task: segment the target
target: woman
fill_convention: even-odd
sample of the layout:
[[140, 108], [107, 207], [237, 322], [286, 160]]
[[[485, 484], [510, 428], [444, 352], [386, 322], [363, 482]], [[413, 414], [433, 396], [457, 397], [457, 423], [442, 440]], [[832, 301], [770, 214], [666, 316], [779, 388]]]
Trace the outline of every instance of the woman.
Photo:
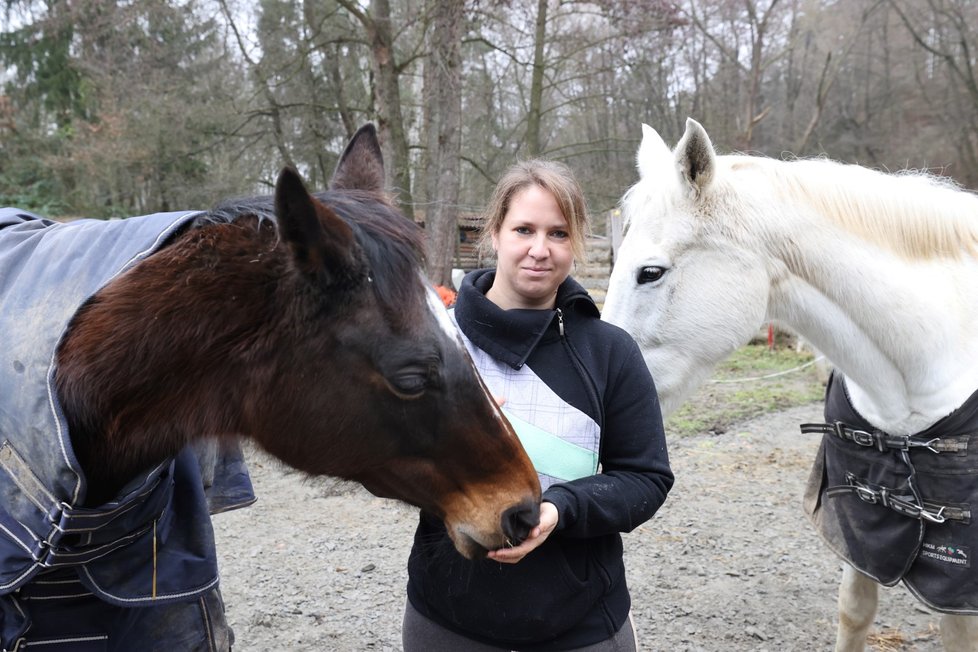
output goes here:
[[495, 270], [478, 270], [466, 275], [455, 302], [454, 317], [472, 357], [493, 394], [500, 398], [538, 472], [544, 490], [539, 524], [519, 546], [489, 552], [486, 560], [468, 561], [456, 553], [440, 520], [422, 512], [409, 562], [408, 600], [402, 633], [405, 652], [453, 650], [635, 650], [636, 643], [629, 616], [630, 598], [625, 579], [620, 532], [630, 531], [650, 518], [661, 505], [673, 483], [655, 388], [636, 344], [621, 330], [600, 320], [597, 308], [584, 289], [569, 276], [576, 259], [583, 259], [587, 220], [584, 196], [570, 171], [559, 163], [535, 160], [515, 165], [496, 186], [488, 209], [484, 237], [498, 258]]

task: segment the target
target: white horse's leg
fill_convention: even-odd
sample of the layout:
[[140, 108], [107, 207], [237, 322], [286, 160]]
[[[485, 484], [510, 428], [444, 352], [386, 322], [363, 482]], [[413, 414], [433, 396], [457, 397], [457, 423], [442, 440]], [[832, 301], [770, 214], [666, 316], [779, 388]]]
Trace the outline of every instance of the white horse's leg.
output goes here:
[[941, 624], [940, 628], [943, 645], [947, 652], [973, 652], [978, 651], [978, 617], [946, 614], [941, 617]]
[[836, 647], [836, 652], [862, 652], [865, 648], [867, 634], [875, 616], [878, 602], [878, 584], [845, 564], [838, 597], [839, 622]]

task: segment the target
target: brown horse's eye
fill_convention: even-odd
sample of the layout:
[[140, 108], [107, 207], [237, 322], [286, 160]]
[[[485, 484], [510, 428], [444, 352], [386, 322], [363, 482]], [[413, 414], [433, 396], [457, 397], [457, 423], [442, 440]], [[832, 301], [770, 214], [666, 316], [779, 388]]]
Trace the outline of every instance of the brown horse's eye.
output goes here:
[[410, 365], [399, 370], [388, 377], [388, 382], [395, 394], [404, 399], [412, 399], [421, 397], [430, 384], [431, 374], [431, 367], [419, 365]]

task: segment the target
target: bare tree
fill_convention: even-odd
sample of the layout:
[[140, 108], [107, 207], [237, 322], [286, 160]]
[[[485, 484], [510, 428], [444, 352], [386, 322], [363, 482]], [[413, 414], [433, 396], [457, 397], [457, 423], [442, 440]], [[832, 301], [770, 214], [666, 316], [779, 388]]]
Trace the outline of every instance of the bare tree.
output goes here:
[[[963, 164], [961, 174], [970, 185], [978, 184], [978, 76], [975, 69], [975, 57], [978, 52], [978, 33], [974, 28], [978, 15], [978, 10], [973, 3], [965, 0], [932, 0], [910, 3], [899, 0], [888, 1], [917, 45], [932, 58], [922, 77], [929, 78], [938, 76], [938, 69], [945, 71], [947, 89], [951, 105], [955, 110], [954, 131], [961, 136], [955, 139], [955, 147]], [[939, 91], [935, 85], [925, 83], [922, 90], [930, 96]]]
[[395, 29], [392, 20], [390, 0], [371, 0], [367, 9], [363, 9], [360, 3], [355, 0], [336, 0], [362, 25], [372, 54], [373, 78], [372, 86], [377, 104], [377, 121], [385, 157], [388, 162], [387, 169], [404, 212], [413, 219], [414, 211], [409, 150], [400, 86], [400, 76], [409, 61], [398, 61], [394, 47]]
[[[742, 12], [731, 3], [707, 3], [690, 0], [687, 10], [689, 19], [706, 37], [714, 46], [722, 59], [736, 74], [736, 92], [740, 97], [737, 103], [740, 107], [738, 125], [737, 148], [750, 151], [753, 141], [755, 128], [771, 111], [771, 105], [765, 102], [762, 93], [765, 71], [778, 59], [786, 55], [789, 50], [784, 40], [771, 33], [783, 23], [779, 0], [769, 0], [765, 8], [756, 0], [742, 0]], [[711, 4], [711, 14], [704, 14], [703, 6]], [[748, 39], [745, 45], [739, 42], [744, 32]], [[743, 60], [742, 51], [748, 52], [747, 61]]]
[[[790, 8], [790, 26], [787, 38], [787, 52], [784, 79], [786, 110], [783, 119], [788, 123], [785, 132], [793, 146], [791, 152], [800, 155], [806, 153], [826, 112], [830, 107], [830, 96], [833, 88], [856, 46], [865, 40], [867, 22], [884, 0], [874, 0], [850, 3], [838, 11], [828, 11], [824, 0], [810, 0], [804, 3], [792, 0]], [[810, 107], [807, 120], [795, 109], [802, 97], [804, 106]]]
[[290, 139], [286, 133], [283, 124], [283, 108], [272, 89], [271, 76], [264, 65], [250, 56], [249, 49], [230, 9], [226, 0], [219, 0], [222, 11], [238, 45], [240, 56], [248, 65], [266, 103], [264, 110], [272, 126], [271, 131], [277, 151], [283, 163], [294, 168], [297, 167], [290, 150]]
[[426, 140], [423, 168], [426, 196], [425, 227], [427, 234], [427, 271], [429, 279], [436, 284], [451, 286], [452, 261], [458, 242], [458, 225], [459, 175], [461, 147], [461, 33], [464, 15], [464, 0], [432, 0], [431, 7], [434, 19], [428, 31], [429, 55], [425, 63], [424, 86], [424, 128]]
[[445, 284], [457, 243], [456, 212], [477, 212], [501, 172], [519, 156], [562, 159], [575, 169], [594, 208], [612, 208], [634, 176], [634, 154], [643, 121], [653, 125], [669, 140], [677, 138], [688, 115], [707, 123], [719, 148], [756, 150], [770, 155], [824, 153], [833, 157], [888, 168], [911, 165], [935, 168], [970, 186], [978, 186], [978, 76], [974, 69], [978, 7], [972, 0], [344, 0], [220, 0], [97, 2], [62, 0], [8, 0], [19, 16], [0, 32], [0, 62], [5, 63], [0, 168], [0, 199], [30, 206], [57, 205], [75, 213], [116, 214], [203, 203], [225, 192], [249, 192], [270, 181], [283, 162], [295, 165], [317, 186], [325, 182], [348, 135], [367, 119], [378, 121], [392, 187], [411, 216], [416, 191], [424, 204], [432, 279]]
[[540, 132], [543, 107], [543, 87], [545, 62], [544, 53], [546, 38], [548, 0], [537, 0], [537, 8], [534, 26], [533, 55], [529, 103], [527, 118], [526, 147], [528, 154], [533, 157], [539, 156], [541, 151]]

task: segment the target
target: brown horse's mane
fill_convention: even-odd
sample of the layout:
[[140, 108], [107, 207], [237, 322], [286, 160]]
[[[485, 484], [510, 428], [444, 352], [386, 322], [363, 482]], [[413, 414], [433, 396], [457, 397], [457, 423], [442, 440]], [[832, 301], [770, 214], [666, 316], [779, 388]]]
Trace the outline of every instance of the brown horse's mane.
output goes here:
[[[366, 256], [371, 270], [372, 286], [379, 302], [393, 324], [399, 327], [412, 322], [417, 317], [412, 307], [424, 304], [416, 295], [418, 291], [417, 274], [424, 268], [425, 260], [422, 228], [408, 219], [376, 192], [345, 190], [312, 193], [314, 197], [331, 208], [352, 227], [358, 243]], [[263, 222], [276, 222], [272, 195], [225, 199], [213, 209], [196, 217], [193, 226], [233, 222], [247, 216], [257, 217], [259, 228]]]

